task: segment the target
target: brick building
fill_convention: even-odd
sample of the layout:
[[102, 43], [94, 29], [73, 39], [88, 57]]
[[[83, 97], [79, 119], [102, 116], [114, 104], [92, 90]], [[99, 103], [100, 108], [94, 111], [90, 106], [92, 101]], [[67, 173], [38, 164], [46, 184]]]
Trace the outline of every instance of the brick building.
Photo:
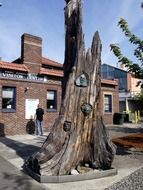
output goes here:
[[[140, 86], [142, 83], [139, 82], [143, 80], [136, 78], [134, 74], [129, 73], [125, 68], [123, 64], [122, 63], [119, 67], [115, 67], [107, 64], [103, 64], [102, 67], [102, 77], [105, 79], [118, 79], [119, 83], [119, 108], [120, 112], [122, 112], [126, 111], [127, 113], [130, 112], [134, 113], [137, 109], [138, 110], [142, 111], [142, 105], [136, 99], [136, 95], [141, 92], [141, 86]], [[141, 84], [139, 85], [136, 84]]]
[[[21, 57], [10, 63], [1, 60], [0, 63], [0, 136], [8, 135], [25, 134], [30, 129], [34, 128], [34, 123], [33, 119], [38, 102], [41, 104], [45, 111], [44, 118], [44, 128], [46, 132], [53, 124], [58, 114], [60, 108], [61, 100], [61, 84], [63, 76], [63, 65], [61, 64], [43, 57], [42, 56], [42, 39], [39, 37], [27, 34], [23, 34], [21, 38]], [[113, 117], [113, 113], [118, 110], [118, 105], [117, 101], [118, 97], [118, 90], [116, 81], [112, 81], [104, 80], [102, 83], [102, 96], [104, 105], [100, 106], [103, 111], [104, 119], [105, 123], [112, 123]]]
[[58, 114], [61, 98], [61, 82], [63, 74], [62, 64], [53, 61], [42, 57], [42, 39], [38, 37], [27, 34], [23, 34], [21, 38], [21, 57], [16, 60], [12, 63], [7, 63], [3, 61], [0, 61], [0, 130], [1, 136], [5, 134], [6, 135], [24, 134], [28, 126], [33, 125], [32, 120], [36, 108], [39, 101], [45, 111], [44, 117], [45, 125], [45, 129], [48, 129], [53, 123]]

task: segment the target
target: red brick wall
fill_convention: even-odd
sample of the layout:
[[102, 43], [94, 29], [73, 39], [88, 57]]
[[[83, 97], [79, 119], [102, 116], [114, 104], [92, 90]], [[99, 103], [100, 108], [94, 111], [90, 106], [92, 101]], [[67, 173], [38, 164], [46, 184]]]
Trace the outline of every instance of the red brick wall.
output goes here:
[[23, 34], [21, 38], [21, 57], [22, 63], [23, 63], [27, 66], [31, 73], [34, 73], [38, 74], [39, 72], [42, 60], [42, 39], [39, 37], [28, 34]]
[[[1, 80], [0, 93], [0, 136], [3, 136], [3, 134], [8, 135], [25, 134], [26, 132], [26, 127], [29, 120], [25, 119], [25, 100], [28, 99], [39, 99], [40, 103], [44, 109], [45, 110], [44, 119], [44, 130], [47, 131], [50, 129], [58, 115], [58, 112], [60, 108], [61, 102], [61, 82], [59, 81], [50, 80], [46, 83], [27, 82], [15, 80], [8, 80], [4, 79], [6, 80]], [[112, 124], [113, 122], [113, 116], [115, 112], [119, 112], [119, 105], [118, 90], [118, 86], [109, 85], [105, 84], [102, 84], [101, 99], [101, 110], [103, 114], [103, 119], [105, 124]], [[2, 112], [2, 100], [1, 95], [2, 97], [2, 91], [1, 93], [2, 86], [11, 86], [16, 87], [16, 112], [10, 113], [8, 113]], [[58, 108], [57, 112], [47, 112], [46, 107], [46, 102], [47, 90], [56, 90], [57, 92], [57, 98], [58, 98], [57, 102]], [[104, 94], [109, 94], [107, 93], [112, 94], [112, 100], [113, 100], [112, 104], [113, 106], [112, 113], [104, 113], [103, 109], [104, 107]], [[25, 91], [25, 89], [27, 86], [29, 90]]]
[[[57, 81], [50, 81], [49, 79], [48, 83], [43, 83], [27, 82], [12, 80], [1, 80], [0, 91], [0, 136], [2, 136], [3, 132], [6, 136], [7, 135], [26, 134], [26, 127], [29, 120], [25, 120], [25, 100], [28, 99], [39, 99], [40, 102], [45, 111], [44, 118], [44, 127], [45, 131], [48, 131], [53, 124], [58, 115], [59, 107], [60, 109], [61, 99], [61, 83]], [[11, 86], [16, 87], [16, 112], [10, 113], [6, 112], [2, 112], [2, 97], [1, 99], [2, 93], [2, 86]], [[46, 102], [47, 92], [48, 88], [50, 90], [56, 90], [58, 95], [57, 97], [58, 99], [58, 111], [56, 112], [47, 112], [46, 107]], [[25, 89], [28, 85], [28, 89], [26, 92]]]

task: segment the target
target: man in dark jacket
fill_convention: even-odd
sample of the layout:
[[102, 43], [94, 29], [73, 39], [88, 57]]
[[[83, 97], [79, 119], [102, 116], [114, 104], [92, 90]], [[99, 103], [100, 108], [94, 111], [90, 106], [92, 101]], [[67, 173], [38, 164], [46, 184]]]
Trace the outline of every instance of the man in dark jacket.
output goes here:
[[41, 135], [39, 136], [43, 135], [43, 119], [44, 111], [40, 106], [40, 104], [38, 104], [35, 115], [36, 123], [36, 135]]

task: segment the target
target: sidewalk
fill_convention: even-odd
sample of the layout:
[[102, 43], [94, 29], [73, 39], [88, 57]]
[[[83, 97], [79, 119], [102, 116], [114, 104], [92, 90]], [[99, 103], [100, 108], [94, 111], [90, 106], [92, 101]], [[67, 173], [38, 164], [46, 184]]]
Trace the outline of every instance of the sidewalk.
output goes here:
[[[22, 167], [24, 160], [30, 155], [37, 151], [44, 141], [47, 135], [38, 137], [33, 135], [19, 135], [15, 136], [1, 137], [0, 140], [0, 163], [1, 161], [0, 168], [1, 173], [0, 178], [0, 189], [2, 190], [6, 189], [7, 190], [16, 190], [14, 189], [23, 190], [40, 190], [44, 189], [51, 190], [78, 190], [80, 186], [80, 190], [102, 190], [120, 181], [135, 171], [143, 167], [143, 152], [135, 150], [130, 150], [126, 151], [122, 150], [118, 150], [117, 155], [116, 155], [113, 163], [113, 167], [118, 169], [118, 174], [114, 176], [107, 177], [99, 179], [75, 182], [55, 184], [40, 184], [26, 174], [22, 172]], [[134, 133], [143, 132], [143, 126], [141, 125], [137, 126], [133, 125], [125, 124], [122, 126], [108, 126], [109, 133], [112, 138], [123, 136]]]
[[40, 139], [33, 137], [35, 136], [25, 135], [20, 135], [22, 136], [4, 137], [0, 137], [0, 190], [42, 190], [46, 189], [48, 190], [48, 188], [46, 188], [41, 184], [34, 180], [24, 172], [23, 173], [22, 167], [25, 158], [30, 154], [36, 151], [44, 140], [46, 138]]
[[37, 182], [30, 178], [29, 176], [22, 172], [17, 168], [5, 159], [4, 158], [0, 156], [0, 189], [3, 190], [44, 190], [45, 188]]

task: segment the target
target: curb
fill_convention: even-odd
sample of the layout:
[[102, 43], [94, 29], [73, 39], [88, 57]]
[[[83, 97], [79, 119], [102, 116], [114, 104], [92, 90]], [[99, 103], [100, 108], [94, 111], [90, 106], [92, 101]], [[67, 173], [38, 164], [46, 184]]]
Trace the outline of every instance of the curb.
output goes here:
[[94, 172], [96, 171], [91, 172], [87, 172], [86, 174], [68, 175], [60, 176], [53, 176], [41, 175], [41, 176], [32, 171], [32, 170], [25, 165], [24, 168], [29, 175], [36, 180], [41, 183], [63, 183], [70, 182], [81, 181], [95, 179], [106, 177], [110, 176], [117, 175], [117, 169], [114, 168], [107, 170], [96, 172], [98, 171]]

